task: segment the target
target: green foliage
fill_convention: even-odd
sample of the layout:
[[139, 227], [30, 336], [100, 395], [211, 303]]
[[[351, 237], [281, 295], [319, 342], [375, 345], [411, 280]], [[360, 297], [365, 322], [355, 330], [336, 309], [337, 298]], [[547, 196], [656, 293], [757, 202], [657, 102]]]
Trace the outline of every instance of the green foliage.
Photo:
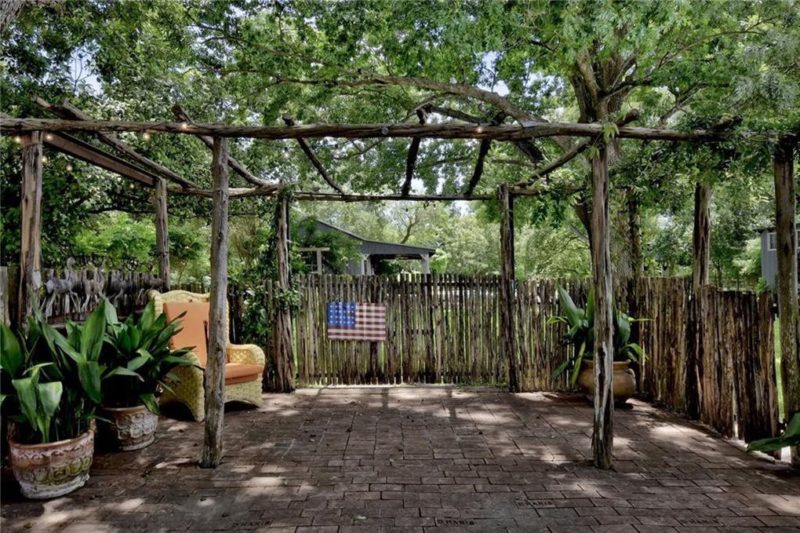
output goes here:
[[[586, 308], [582, 309], [576, 306], [569, 294], [564, 288], [559, 286], [557, 289], [560, 308], [564, 314], [550, 318], [550, 323], [565, 323], [569, 328], [565, 336], [565, 341], [574, 347], [573, 354], [554, 371], [554, 377], [567, 373], [571, 385], [576, 383], [584, 358], [594, 358], [594, 339], [595, 303], [594, 294], [590, 292]], [[645, 355], [643, 348], [638, 344], [630, 341], [631, 329], [631, 322], [637, 320], [620, 311], [615, 307], [613, 311], [613, 355], [615, 361], [631, 361], [635, 363], [640, 363], [644, 361]]]
[[[101, 385], [103, 380], [125, 372], [125, 370], [104, 367], [98, 359], [104, 341], [107, 318], [116, 316], [112, 305], [104, 300], [82, 325], [68, 324], [66, 337], [47, 324], [40, 312], [30, 320], [27, 334], [18, 340], [6, 325], [2, 325], [2, 378], [4, 390], [10, 392], [9, 396], [2, 399], [3, 415], [17, 424], [17, 438], [24, 442], [49, 442], [74, 437], [86, 431], [95, 414], [95, 410], [102, 400]], [[10, 380], [12, 388], [5, 388]]]
[[[345, 273], [345, 269], [350, 262], [360, 259], [360, 249], [357, 241], [338, 232], [324, 231], [319, 230], [316, 224], [316, 220], [312, 218], [307, 218], [292, 226], [292, 243], [297, 256], [302, 254], [296, 251], [298, 248], [317, 247], [329, 248], [329, 251], [323, 254], [323, 265], [327, 273], [340, 274]], [[292, 262], [293, 272], [304, 273], [309, 270], [309, 265], [302, 256]], [[311, 268], [316, 268], [314, 263]], [[316, 260], [314, 255], [312, 259]]]
[[[71, 0], [57, 7], [29, 6], [0, 37], [0, 100], [3, 112], [18, 116], [41, 116], [30, 95], [56, 102], [65, 97], [98, 119], [167, 120], [176, 100], [199, 121], [278, 125], [284, 112], [301, 122], [400, 122], [414, 120], [417, 106], [430, 102], [487, 120], [501, 108], [512, 112], [512, 120], [600, 120], [614, 153], [611, 168], [612, 214], [625, 214], [627, 194], [638, 201], [646, 271], [655, 274], [686, 272], [693, 184], [700, 179], [715, 184], [712, 251], [717, 284], [754, 283], [754, 276], [741, 274], [746, 232], [773, 216], [762, 197], [769, 184], [768, 145], [754, 139], [708, 150], [617, 139], [612, 121], [633, 107], [642, 111], [637, 126], [711, 127], [725, 117], [741, 116], [741, 130], [796, 130], [800, 124], [799, 24], [795, 0], [695, 2], [525, 1], [398, 2], [387, 0], [336, 2], [313, 0], [265, 3], [248, 0], [121, 2]], [[99, 216], [112, 208], [150, 217], [151, 210], [145, 190], [88, 165], [48, 153], [43, 213], [45, 265], [60, 265], [72, 252], [85, 227], [94, 232]], [[518, 221], [517, 230], [541, 237], [558, 258], [549, 262], [531, 239], [519, 264], [520, 275], [580, 274], [586, 248], [572, 240], [566, 250], [552, 244], [575, 231], [574, 221], [564, 216], [582, 195], [563, 191], [587, 188], [589, 150], [536, 185], [547, 191]], [[469, 274], [497, 271], [496, 211], [460, 206], [466, 214], [455, 222], [439, 215], [447, 210], [432, 209], [433, 229], [415, 228], [409, 242], [438, 246], [432, 268]], [[408, 140], [311, 141], [325, 166], [349, 191], [395, 192], [404, 176]], [[424, 140], [416, 166], [414, 190], [432, 192], [460, 192], [473, 169], [478, 142]], [[232, 142], [231, 153], [255, 174], [310, 190], [325, 187], [295, 142]], [[210, 151], [187, 135], [121, 135], [139, 151], [199, 183], [209, 185]], [[0, 187], [3, 199], [0, 256], [14, 261], [19, 252], [19, 147], [6, 137], [0, 139]], [[530, 178], [536, 166], [511, 143], [493, 143], [477, 193]], [[170, 221], [209, 216], [206, 199], [170, 198]], [[200, 278], [207, 269], [206, 254], [190, 243], [195, 259], [179, 262], [175, 248], [172, 263], [178, 278]], [[624, 274], [632, 261], [625, 218], [614, 237], [614, 265]], [[550, 162], [572, 146], [558, 138], [536, 140], [537, 147]], [[594, 103], [579, 67], [589, 65], [603, 86], [604, 102]], [[257, 271], [245, 247], [237, 247], [231, 272]], [[146, 261], [146, 250], [135, 240], [120, 261]], [[260, 212], [259, 199], [232, 203], [231, 211]], [[375, 234], [397, 233], [397, 227], [376, 228]], [[361, 206], [365, 218], [379, 211]], [[605, 75], [624, 64], [619, 75]], [[233, 173], [234, 187], [243, 184]]]
[[158, 414], [158, 406], [156, 396], [160, 389], [170, 389], [164, 381], [172, 369], [181, 366], [189, 366], [193, 364], [187, 356], [194, 346], [175, 350], [170, 349], [170, 340], [180, 329], [180, 317], [168, 323], [163, 313], [156, 317], [154, 303], [151, 299], [138, 320], [131, 316], [122, 323], [112, 319], [108, 323], [108, 335], [100, 359], [107, 368], [124, 368], [127, 372], [121, 372], [103, 381], [103, 405], [110, 407], [130, 407], [144, 404], [153, 413]]
[[749, 443], [747, 447], [748, 451], [752, 451], [769, 452], [779, 450], [783, 448], [790, 447], [800, 446], [800, 413], [795, 413], [788, 423], [785, 430], [780, 436], [758, 440]]

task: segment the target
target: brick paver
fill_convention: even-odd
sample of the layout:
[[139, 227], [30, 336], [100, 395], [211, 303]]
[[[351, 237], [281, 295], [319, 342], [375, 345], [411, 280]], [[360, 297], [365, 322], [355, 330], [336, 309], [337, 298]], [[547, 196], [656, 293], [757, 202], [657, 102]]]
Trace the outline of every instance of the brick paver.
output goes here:
[[261, 410], [229, 410], [226, 416], [226, 461], [215, 471], [196, 467], [202, 440], [202, 424], [162, 419], [156, 443], [141, 452], [97, 454], [89, 483], [71, 496], [46, 502], [21, 501], [11, 483], [3, 483], [2, 531], [61, 530], [85, 532], [127, 529], [148, 530], [261, 530], [306, 532], [445, 531], [713, 531], [800, 530], [800, 473], [748, 454], [690, 423], [640, 402], [615, 413], [615, 470], [602, 472], [590, 466], [591, 406], [573, 397], [544, 394], [513, 395], [490, 389], [442, 387], [366, 387], [354, 388], [304, 389], [292, 395], [267, 395]]

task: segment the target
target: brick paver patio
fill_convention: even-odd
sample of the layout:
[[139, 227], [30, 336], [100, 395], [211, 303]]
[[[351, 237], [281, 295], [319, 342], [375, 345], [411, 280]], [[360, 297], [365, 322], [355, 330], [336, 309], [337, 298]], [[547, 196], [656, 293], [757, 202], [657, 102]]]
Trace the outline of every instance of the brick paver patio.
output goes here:
[[226, 420], [226, 461], [215, 472], [195, 467], [202, 439], [202, 424], [162, 419], [156, 444], [139, 452], [97, 455], [89, 484], [68, 497], [46, 502], [21, 501], [9, 483], [3, 484], [2, 531], [58, 529], [85, 532], [122, 529], [175, 530], [392, 531], [683, 531], [800, 529], [800, 473], [756, 458], [680, 419], [637, 401], [632, 409], [616, 412], [616, 470], [604, 473], [589, 466], [592, 407], [573, 397], [538, 394], [511, 395], [493, 390], [444, 387], [363, 387], [301, 390], [292, 395], [267, 395], [261, 410], [229, 410]]

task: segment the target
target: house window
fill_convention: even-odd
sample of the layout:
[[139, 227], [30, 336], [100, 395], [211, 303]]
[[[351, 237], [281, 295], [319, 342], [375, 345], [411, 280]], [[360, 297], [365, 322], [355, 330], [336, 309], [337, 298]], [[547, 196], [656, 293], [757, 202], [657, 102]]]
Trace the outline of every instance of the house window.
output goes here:
[[[768, 242], [768, 251], [775, 251], [777, 248], [777, 240], [775, 232], [771, 232], [767, 234]], [[796, 230], [796, 234], [797, 252], [800, 256], [800, 230]]]

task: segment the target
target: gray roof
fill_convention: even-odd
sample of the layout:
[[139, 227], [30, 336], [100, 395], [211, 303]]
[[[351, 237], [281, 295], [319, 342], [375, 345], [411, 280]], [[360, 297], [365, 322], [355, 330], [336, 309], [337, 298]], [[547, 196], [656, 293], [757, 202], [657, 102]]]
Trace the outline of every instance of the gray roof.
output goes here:
[[363, 254], [374, 256], [401, 257], [417, 257], [420, 255], [431, 255], [436, 252], [436, 248], [407, 245], [406, 244], [377, 241], [364, 238], [353, 233], [328, 223], [317, 220], [316, 222], [317, 228], [321, 231], [334, 231], [345, 235], [357, 241], [361, 242], [361, 250]]

